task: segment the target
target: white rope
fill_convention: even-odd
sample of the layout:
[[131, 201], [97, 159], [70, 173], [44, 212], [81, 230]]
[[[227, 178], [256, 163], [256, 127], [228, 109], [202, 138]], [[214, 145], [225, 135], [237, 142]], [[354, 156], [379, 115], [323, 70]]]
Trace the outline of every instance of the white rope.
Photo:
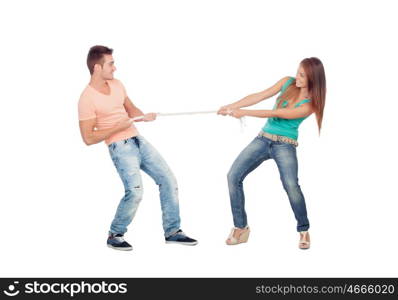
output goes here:
[[[156, 113], [157, 116], [174, 116], [187, 115], [202, 114], [206, 114], [215, 113], [218, 111], [198, 111], [196, 112], [187, 112], [169, 113]], [[144, 116], [137, 116], [139, 117], [134, 117], [133, 120], [139, 120], [144, 118]]]
[[159, 113], [156, 115], [161, 116], [169, 116], [186, 115], [203, 114], [208, 114], [217, 113], [217, 111], [198, 111], [194, 112], [188, 112], [172, 113]]
[[[194, 112], [186, 112], [168, 113], [156, 113], [157, 116], [178, 116], [187, 115], [204, 114], [208, 114], [217, 113], [217, 111], [196, 111]], [[245, 131], [244, 130], [244, 127], [246, 127], [246, 122], [245, 117], [244, 117], [239, 118], [239, 119], [241, 127], [241, 132]], [[144, 116], [140, 116], [132, 118], [133, 121], [138, 120], [140, 120], [144, 118]]]

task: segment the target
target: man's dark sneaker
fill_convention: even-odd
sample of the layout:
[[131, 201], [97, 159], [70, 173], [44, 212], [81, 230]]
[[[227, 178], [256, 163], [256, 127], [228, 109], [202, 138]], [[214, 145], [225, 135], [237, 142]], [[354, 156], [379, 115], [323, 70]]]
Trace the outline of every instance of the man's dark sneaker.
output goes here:
[[193, 245], [191, 246], [198, 244], [198, 241], [187, 236], [182, 230], [178, 230], [177, 232], [166, 238], [165, 239], [167, 244], [176, 244], [189, 245]]
[[130, 251], [132, 250], [132, 246], [127, 242], [124, 240], [123, 235], [124, 234], [115, 234], [111, 233], [108, 238], [107, 241], [107, 246], [114, 249], [119, 250], [126, 251]]

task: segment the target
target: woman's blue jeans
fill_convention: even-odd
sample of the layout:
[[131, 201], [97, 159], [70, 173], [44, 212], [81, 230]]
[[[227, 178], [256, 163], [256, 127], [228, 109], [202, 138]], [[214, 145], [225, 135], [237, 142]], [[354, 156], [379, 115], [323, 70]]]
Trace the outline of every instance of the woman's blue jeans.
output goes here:
[[[280, 172], [280, 177], [284, 188], [287, 194], [297, 222], [297, 231], [305, 231], [309, 229], [309, 223], [306, 209], [305, 200], [298, 182], [298, 165], [296, 151], [296, 147], [288, 143], [273, 141], [265, 137], [259, 135], [241, 152], [234, 162], [228, 174], [228, 182], [230, 199], [234, 225], [239, 228], [244, 228], [247, 224], [247, 216], [245, 210], [245, 198], [243, 188], [243, 181], [247, 175], [255, 169], [264, 161], [268, 159], [274, 159]], [[261, 187], [261, 191], [266, 185], [265, 181]], [[263, 193], [265, 197], [267, 193]]]

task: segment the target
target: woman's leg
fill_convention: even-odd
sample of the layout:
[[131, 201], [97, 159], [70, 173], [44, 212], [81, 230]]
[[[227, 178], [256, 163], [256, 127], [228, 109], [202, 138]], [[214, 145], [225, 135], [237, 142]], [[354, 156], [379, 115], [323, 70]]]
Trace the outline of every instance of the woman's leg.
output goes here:
[[288, 143], [274, 142], [272, 145], [272, 152], [271, 150], [272, 157], [276, 162], [280, 173], [280, 177], [284, 188], [286, 191], [297, 222], [297, 232], [309, 230], [309, 222], [307, 216], [306, 206], [304, 197], [298, 182], [298, 165], [296, 151], [296, 147]]
[[239, 155], [235, 160], [228, 173], [228, 183], [231, 207], [233, 216], [234, 226], [239, 228], [243, 228], [247, 226], [247, 216], [244, 208], [245, 202], [243, 187], [243, 181], [246, 176], [264, 161], [270, 158], [269, 146], [271, 141], [263, 137], [256, 137]]

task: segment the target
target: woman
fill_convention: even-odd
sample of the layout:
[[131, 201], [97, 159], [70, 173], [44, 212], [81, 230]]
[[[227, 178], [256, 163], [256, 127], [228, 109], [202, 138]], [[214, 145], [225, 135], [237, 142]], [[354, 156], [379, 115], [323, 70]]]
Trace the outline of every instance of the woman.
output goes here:
[[[233, 217], [234, 227], [225, 243], [232, 245], [247, 242], [250, 232], [244, 207], [245, 199], [243, 189], [243, 181], [245, 177], [267, 159], [274, 159], [278, 167], [283, 186], [286, 191], [297, 222], [297, 230], [300, 234], [299, 249], [306, 249], [310, 247], [309, 225], [304, 197], [298, 183], [298, 168], [296, 152], [298, 133], [298, 128], [301, 122], [313, 113], [315, 113], [319, 131], [320, 132], [322, 122], [326, 91], [326, 84], [324, 68], [322, 63], [318, 58], [312, 57], [301, 61], [295, 78], [291, 77], [286, 77], [280, 80], [273, 86], [261, 92], [250, 95], [234, 103], [219, 108], [218, 114], [225, 115], [230, 115], [237, 118], [248, 116], [263, 118], [268, 118], [267, 122], [258, 135], [239, 155], [234, 162], [228, 174], [228, 182], [231, 206]], [[273, 110], [245, 110], [241, 109], [258, 103], [279, 93]]]

